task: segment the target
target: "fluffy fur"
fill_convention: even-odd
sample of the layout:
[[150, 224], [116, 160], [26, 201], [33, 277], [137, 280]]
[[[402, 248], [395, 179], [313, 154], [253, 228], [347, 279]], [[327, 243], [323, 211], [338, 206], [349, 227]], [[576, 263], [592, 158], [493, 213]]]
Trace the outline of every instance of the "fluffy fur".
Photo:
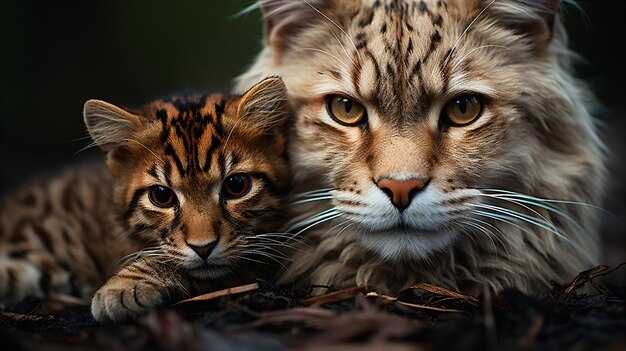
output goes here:
[[[290, 136], [289, 153], [299, 192], [308, 191], [295, 209], [301, 214], [294, 226], [307, 229], [301, 236], [310, 241], [310, 248], [297, 253], [281, 280], [346, 287], [364, 283], [377, 290], [395, 292], [420, 280], [475, 294], [486, 285], [497, 291], [510, 286], [526, 292], [542, 291], [553, 281], [562, 281], [595, 264], [599, 256], [596, 207], [601, 200], [604, 174], [602, 148], [592, 117], [594, 100], [586, 86], [572, 75], [572, 57], [560, 19], [558, 0], [480, 0], [464, 1], [442, 0], [266, 0], [258, 2], [265, 19], [265, 46], [253, 66], [237, 80], [240, 91], [269, 73], [284, 77], [295, 114]], [[484, 102], [483, 114], [467, 126], [450, 126], [443, 118], [446, 103], [463, 94], [477, 94]], [[384, 178], [396, 180], [419, 179], [427, 184], [404, 211], [398, 211], [377, 183]], [[347, 97], [367, 108], [367, 119], [357, 126], [340, 125], [328, 115], [327, 96], [335, 94]]]

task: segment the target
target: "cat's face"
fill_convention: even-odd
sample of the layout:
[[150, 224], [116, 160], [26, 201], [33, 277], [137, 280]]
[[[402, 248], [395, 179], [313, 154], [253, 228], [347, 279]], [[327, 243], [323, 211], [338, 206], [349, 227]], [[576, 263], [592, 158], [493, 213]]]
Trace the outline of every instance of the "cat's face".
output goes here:
[[[295, 103], [296, 117], [291, 151], [296, 173], [321, 175], [331, 188], [332, 204], [340, 216], [358, 224], [358, 237], [364, 245], [388, 259], [423, 258], [450, 245], [460, 236], [470, 219], [488, 221], [491, 217], [481, 217], [481, 211], [498, 214], [483, 207], [486, 188], [506, 189], [539, 195], [544, 188], [559, 194], [586, 176], [575, 174], [574, 168], [586, 169], [580, 154], [585, 154], [578, 142], [581, 134], [568, 118], [571, 106], [560, 91], [568, 88], [551, 63], [559, 56], [550, 54], [551, 21], [557, 1], [538, 1], [536, 5], [512, 1], [327, 1], [319, 0], [305, 3], [270, 1], [261, 2], [267, 18], [266, 38], [268, 46], [257, 63], [260, 68], [283, 76]], [[545, 14], [534, 7], [546, 6]]]
[[[164, 260], [200, 278], [216, 277], [228, 271], [252, 251], [262, 251], [263, 241], [254, 235], [259, 233], [259, 225], [271, 229], [271, 220], [276, 217], [281, 200], [281, 194], [288, 181], [288, 173], [284, 157], [284, 138], [282, 127], [286, 112], [284, 85], [280, 79], [270, 78], [253, 88], [241, 98], [229, 98], [219, 95], [189, 97], [153, 102], [134, 115], [106, 103], [90, 101], [86, 105], [86, 120], [93, 138], [107, 153], [109, 167], [116, 178], [116, 199], [121, 218], [127, 225], [130, 232], [158, 243], [152, 250], [146, 250], [145, 254], [162, 255]], [[99, 136], [111, 138], [112, 128], [131, 128], [119, 141], [98, 140]], [[115, 118], [127, 122], [114, 126], [104, 126]]]

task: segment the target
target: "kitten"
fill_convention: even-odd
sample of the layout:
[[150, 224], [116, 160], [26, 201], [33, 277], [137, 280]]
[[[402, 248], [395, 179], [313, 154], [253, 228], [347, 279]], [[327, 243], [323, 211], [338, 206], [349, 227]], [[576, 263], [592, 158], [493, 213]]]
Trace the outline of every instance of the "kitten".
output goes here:
[[518, 0], [325, 0], [293, 1], [259, 0], [265, 23], [265, 46], [251, 69], [239, 78], [238, 90], [269, 73], [283, 76], [296, 114], [288, 149], [298, 191], [319, 189], [304, 197], [318, 214], [300, 223], [317, 226], [302, 235], [312, 242], [308, 253], [295, 252], [292, 263], [282, 280], [344, 287], [367, 283], [375, 290], [394, 292], [420, 280], [471, 293], [481, 292], [485, 285], [497, 291], [510, 286], [526, 292], [545, 290], [554, 281], [563, 281], [597, 263], [599, 256], [597, 213], [591, 204], [599, 204], [604, 180], [603, 148], [591, 115], [595, 103], [586, 85], [572, 76], [572, 57], [559, 13], [559, 0], [522, 1]]
[[151, 103], [138, 111], [132, 112], [98, 100], [89, 100], [84, 107], [85, 124], [94, 142], [104, 151], [111, 176], [104, 170], [89, 168], [71, 170], [63, 176], [29, 188], [4, 200], [1, 213], [0, 252], [0, 299], [17, 301], [29, 295], [42, 297], [54, 293], [75, 293], [86, 298], [107, 278], [110, 266], [124, 257], [130, 261], [109, 278], [94, 294], [91, 308], [93, 316], [100, 321], [129, 319], [162, 305], [190, 295], [252, 279], [259, 271], [254, 264], [244, 264], [265, 257], [273, 257], [272, 248], [281, 239], [275, 235], [262, 233], [273, 229], [280, 216], [278, 212], [289, 176], [285, 158], [285, 139], [282, 131], [288, 112], [285, 87], [280, 78], [267, 78], [239, 97], [227, 97], [220, 94], [176, 97]]

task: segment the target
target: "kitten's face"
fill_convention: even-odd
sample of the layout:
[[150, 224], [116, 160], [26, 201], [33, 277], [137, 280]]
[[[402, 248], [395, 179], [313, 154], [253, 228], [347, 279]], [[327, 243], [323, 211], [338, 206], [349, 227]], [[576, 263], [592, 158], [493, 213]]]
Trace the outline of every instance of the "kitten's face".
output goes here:
[[[274, 60], [268, 67], [284, 77], [296, 107], [295, 137], [291, 150], [296, 172], [322, 174], [331, 188], [333, 206], [344, 216], [360, 226], [358, 236], [364, 245], [387, 258], [422, 258], [453, 243], [466, 226], [467, 218], [482, 219], [478, 207], [486, 198], [478, 189], [497, 188], [527, 192], [531, 186], [536, 195], [542, 188], [570, 186], [558, 183], [573, 175], [567, 168], [548, 163], [560, 158], [555, 153], [570, 153], [563, 135], [579, 133], [567, 126], [568, 105], [558, 92], [562, 87], [550, 67], [550, 57], [545, 53], [550, 33], [543, 18], [535, 13], [535, 19], [510, 25], [498, 0], [472, 24], [490, 1], [363, 1], [313, 1], [329, 20], [303, 5], [300, 16], [307, 25], [289, 29], [287, 13], [297, 11], [272, 1], [266, 2], [269, 25], [268, 36]], [[553, 173], [543, 179], [544, 171]]]
[[255, 239], [253, 234], [258, 234], [260, 224], [271, 229], [271, 220], [276, 217], [281, 200], [280, 195], [288, 180], [288, 174], [284, 156], [284, 137], [281, 129], [284, 110], [270, 109], [275, 116], [269, 116], [259, 108], [284, 106], [284, 87], [278, 78], [239, 99], [219, 96], [176, 98], [170, 101], [157, 101], [147, 106], [138, 114], [140, 124], [121, 146], [109, 151], [108, 165], [116, 177], [116, 196], [122, 219], [128, 224], [130, 232], [158, 243], [157, 249], [146, 253], [164, 254], [163, 259], [199, 278], [217, 277], [227, 272], [244, 256], [261, 246], [260, 239]]

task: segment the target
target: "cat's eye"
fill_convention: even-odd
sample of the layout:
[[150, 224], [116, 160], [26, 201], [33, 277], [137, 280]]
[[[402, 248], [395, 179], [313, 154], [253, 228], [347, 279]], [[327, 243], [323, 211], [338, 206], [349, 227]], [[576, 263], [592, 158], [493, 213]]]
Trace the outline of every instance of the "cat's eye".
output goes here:
[[360, 104], [349, 98], [338, 95], [330, 95], [327, 99], [326, 104], [328, 112], [335, 121], [343, 125], [350, 126], [354, 126], [365, 120], [366, 114], [366, 109]]
[[249, 175], [240, 173], [229, 176], [224, 182], [223, 185], [223, 193], [229, 198], [238, 198], [243, 196], [250, 191], [252, 182]]
[[457, 97], [450, 101], [445, 107], [443, 112], [445, 118], [451, 123], [456, 126], [463, 126], [471, 123], [480, 117], [483, 111], [483, 103], [480, 97], [476, 95], [472, 95], [468, 94]]
[[155, 206], [163, 208], [171, 207], [175, 205], [176, 201], [176, 197], [172, 189], [164, 186], [156, 185], [150, 187], [148, 194], [150, 200]]

